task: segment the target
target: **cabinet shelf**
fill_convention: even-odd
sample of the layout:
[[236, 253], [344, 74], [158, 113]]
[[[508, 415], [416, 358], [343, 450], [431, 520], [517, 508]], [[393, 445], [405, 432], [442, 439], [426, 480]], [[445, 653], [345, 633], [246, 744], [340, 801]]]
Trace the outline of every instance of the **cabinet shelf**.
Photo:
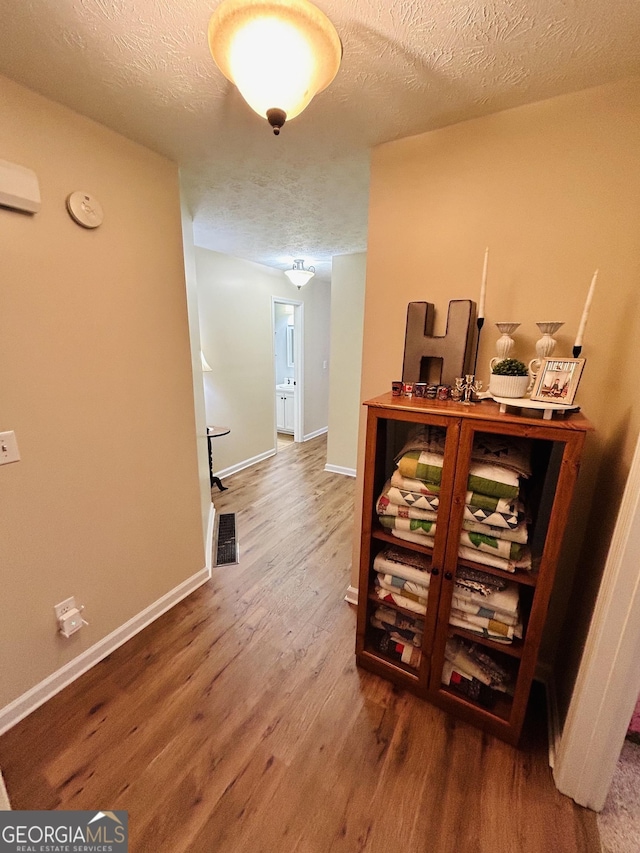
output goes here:
[[470, 642], [487, 647], [487, 648], [515, 658], [521, 658], [524, 646], [524, 641], [518, 638], [514, 638], [511, 643], [502, 643], [494, 641], [489, 638], [480, 635], [472, 631], [468, 631], [457, 626], [447, 625], [451, 634], [461, 637]]
[[[367, 420], [360, 567], [360, 588], [356, 658], [359, 665], [413, 691], [417, 695], [515, 745], [519, 739], [524, 719], [583, 445], [591, 424], [578, 412], [555, 422], [501, 412], [492, 400], [470, 407], [445, 401], [411, 400], [386, 394], [367, 402]], [[490, 494], [470, 487], [471, 467], [481, 452], [487, 453], [492, 444], [505, 445], [505, 456], [514, 452], [516, 443], [528, 451], [530, 470], [520, 468], [520, 499], [526, 499], [528, 544], [534, 556], [532, 570], [518, 569], [511, 572], [458, 556], [467, 490]], [[428, 475], [422, 481], [438, 483], [439, 501], [433, 546], [403, 540], [380, 526], [375, 506], [390, 477], [400, 468], [399, 455], [417, 427], [437, 435], [436, 460], [420, 461], [419, 453], [404, 460], [437, 470], [438, 479]], [[507, 581], [512, 596], [518, 588], [518, 611], [525, 626], [522, 639], [516, 638], [510, 643], [501, 643], [449, 623], [456, 573], [461, 566]], [[406, 570], [419, 554], [432, 569], [425, 615], [382, 600], [373, 591], [375, 577], [374, 558], [389, 546], [408, 552]], [[416, 670], [379, 651], [371, 617], [378, 606], [388, 607], [410, 620], [421, 619], [424, 624], [420, 664]], [[472, 678], [473, 664], [498, 668], [510, 682], [509, 693], [486, 698], [490, 708], [454, 687], [442, 684], [447, 642], [455, 640], [469, 670], [464, 678]], [[407, 480], [420, 474], [400, 473]], [[409, 495], [411, 506], [417, 499]]]

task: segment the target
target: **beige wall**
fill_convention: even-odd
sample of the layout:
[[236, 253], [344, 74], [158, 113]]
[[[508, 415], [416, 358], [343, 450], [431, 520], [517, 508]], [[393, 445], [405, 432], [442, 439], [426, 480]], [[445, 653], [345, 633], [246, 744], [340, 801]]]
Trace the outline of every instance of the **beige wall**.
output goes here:
[[329, 410], [329, 427], [327, 451], [327, 466], [355, 471], [357, 460], [358, 426], [360, 411], [360, 399], [359, 394], [362, 363], [362, 351], [366, 265], [366, 253], [333, 257], [332, 266], [331, 303], [331, 344]]
[[275, 446], [275, 385], [272, 334], [272, 296], [304, 302], [304, 357], [305, 403], [303, 429], [304, 436], [328, 426], [328, 368], [322, 367], [329, 357], [330, 290], [328, 285], [314, 279], [299, 291], [287, 279], [281, 271], [202, 248], [196, 248], [196, 259], [201, 340], [203, 351], [213, 371], [204, 374], [207, 423], [230, 426], [232, 433], [214, 442], [214, 468], [223, 471], [273, 451]]
[[[2, 591], [0, 708], [18, 697], [204, 567], [177, 173], [175, 165], [105, 128], [0, 77], [0, 157], [33, 168], [40, 179], [42, 210], [32, 217], [0, 209], [1, 305], [0, 329], [0, 430], [15, 430], [23, 461], [0, 468], [0, 566]], [[78, 188], [95, 194], [104, 208], [104, 225], [92, 231], [77, 226], [65, 212], [65, 197]], [[57, 635], [53, 606], [72, 594], [85, 605], [89, 626], [67, 641]]]
[[[579, 597], [588, 587], [596, 587], [640, 425], [640, 407], [636, 404], [640, 358], [640, 240], [640, 79], [635, 79], [523, 107], [378, 147], [372, 157], [362, 388], [362, 399], [384, 392], [401, 372], [407, 302], [418, 300], [434, 301], [438, 314], [436, 334], [443, 334], [449, 299], [478, 297], [485, 245], [490, 247], [486, 324], [480, 349], [478, 374], [485, 382], [498, 333], [493, 324], [505, 320], [519, 321], [516, 355], [528, 360], [533, 357], [537, 320], [564, 320], [556, 353], [569, 356], [592, 273], [601, 269], [582, 354], [588, 359], [577, 400], [596, 427], [582, 470], [563, 571], [548, 623], [545, 656], [551, 659], [564, 614], [575, 563], [579, 561], [579, 582], [570, 608], [577, 621], [563, 645], [565, 659], [578, 656], [590, 602]], [[598, 491], [587, 546], [580, 551], [592, 490]], [[564, 683], [570, 685], [575, 659]], [[354, 585], [358, 563], [354, 558]]]

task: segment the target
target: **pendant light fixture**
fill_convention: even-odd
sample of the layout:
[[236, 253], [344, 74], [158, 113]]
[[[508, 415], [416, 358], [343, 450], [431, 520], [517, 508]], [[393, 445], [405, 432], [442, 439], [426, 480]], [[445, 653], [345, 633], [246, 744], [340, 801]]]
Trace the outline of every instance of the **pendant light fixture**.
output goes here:
[[209, 47], [214, 60], [227, 79], [234, 83], [251, 108], [270, 122], [276, 136], [286, 121], [300, 114], [316, 94], [325, 89], [336, 76], [342, 57], [342, 46], [335, 28], [327, 16], [308, 0], [222, 0], [210, 20], [208, 31]]
[[315, 267], [309, 266], [306, 270], [304, 267], [304, 260], [298, 259], [293, 261], [293, 269], [283, 271], [291, 282], [299, 289], [309, 281], [315, 275]]

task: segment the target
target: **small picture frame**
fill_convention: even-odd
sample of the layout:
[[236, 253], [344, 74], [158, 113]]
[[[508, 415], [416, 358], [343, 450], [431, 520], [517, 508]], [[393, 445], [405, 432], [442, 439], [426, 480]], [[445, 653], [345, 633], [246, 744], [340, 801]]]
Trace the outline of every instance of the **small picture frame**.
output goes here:
[[550, 402], [572, 406], [585, 362], [585, 358], [544, 358], [537, 374], [534, 386], [530, 397], [532, 401]]

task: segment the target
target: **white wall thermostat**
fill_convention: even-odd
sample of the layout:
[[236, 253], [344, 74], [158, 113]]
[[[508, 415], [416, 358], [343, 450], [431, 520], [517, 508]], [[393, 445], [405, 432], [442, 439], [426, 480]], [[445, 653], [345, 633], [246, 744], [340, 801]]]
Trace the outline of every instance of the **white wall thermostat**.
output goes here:
[[97, 228], [103, 222], [103, 211], [101, 205], [95, 197], [83, 191], [75, 191], [68, 196], [66, 200], [67, 209], [71, 217], [80, 225], [89, 229]]

